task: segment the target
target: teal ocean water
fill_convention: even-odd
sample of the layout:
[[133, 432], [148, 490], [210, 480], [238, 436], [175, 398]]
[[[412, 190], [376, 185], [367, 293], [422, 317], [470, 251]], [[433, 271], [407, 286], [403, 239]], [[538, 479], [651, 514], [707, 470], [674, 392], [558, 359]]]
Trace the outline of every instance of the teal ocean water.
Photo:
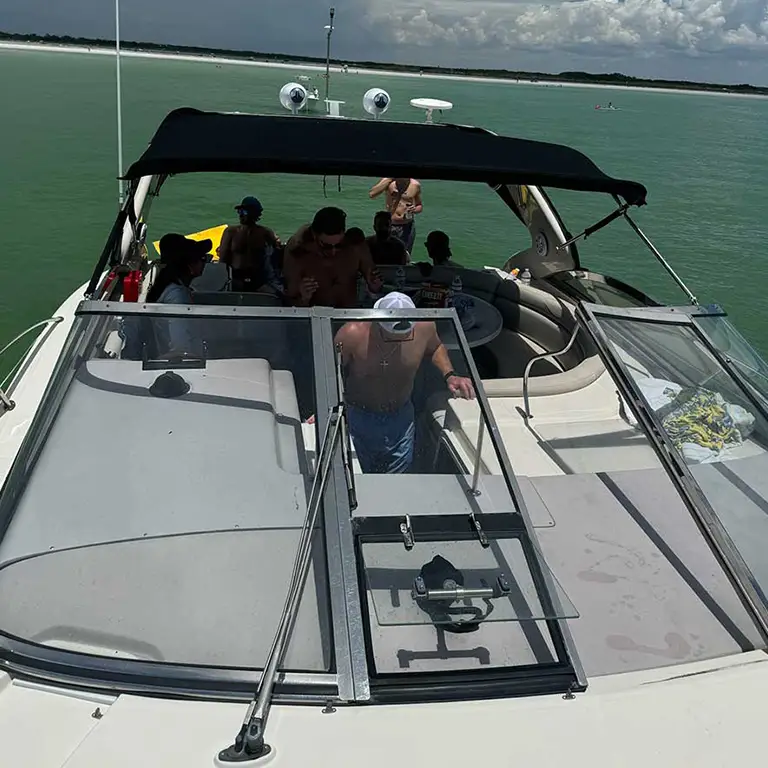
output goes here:
[[[362, 95], [370, 86], [386, 87], [394, 102], [386, 118], [422, 121], [424, 115], [408, 105], [411, 97], [426, 96], [453, 101], [452, 121], [477, 124], [504, 134], [568, 144], [586, 153], [608, 174], [640, 181], [649, 188], [648, 204], [635, 218], [702, 301], [719, 301], [753, 344], [768, 352], [768, 279], [764, 265], [768, 234], [765, 200], [768, 183], [768, 100], [711, 95], [437, 80], [350, 73], [332, 77], [333, 97], [346, 100], [342, 114], [362, 117]], [[88, 278], [112, 224], [117, 206], [114, 63], [111, 57], [0, 50], [0, 229], [2, 233], [0, 343], [52, 311], [77, 286]], [[349, 224], [368, 228], [380, 202], [367, 199], [371, 179], [329, 180], [325, 192], [320, 178], [210, 175], [169, 179], [151, 214], [150, 237], [156, 239], [167, 230], [190, 232], [234, 220], [233, 204], [246, 194], [257, 194], [265, 205], [265, 222], [286, 238], [324, 204], [338, 204], [348, 212]], [[199, 62], [127, 58], [123, 60], [124, 148], [126, 165], [138, 157], [166, 112], [181, 105], [229, 111], [278, 112], [277, 94], [280, 86], [302, 71]], [[419, 218], [416, 257], [423, 255], [421, 243], [429, 229], [442, 228], [452, 236], [457, 260], [469, 265], [499, 265], [527, 243], [527, 234], [491, 191], [479, 185], [424, 182], [424, 212]], [[684, 298], [624, 222], [617, 222], [589, 239], [581, 248], [583, 264], [631, 283], [663, 300], [684, 302]], [[552, 195], [571, 232], [579, 231], [612, 210], [608, 196], [555, 191]], [[617, 112], [596, 112], [593, 105], [610, 100], [620, 108]]]

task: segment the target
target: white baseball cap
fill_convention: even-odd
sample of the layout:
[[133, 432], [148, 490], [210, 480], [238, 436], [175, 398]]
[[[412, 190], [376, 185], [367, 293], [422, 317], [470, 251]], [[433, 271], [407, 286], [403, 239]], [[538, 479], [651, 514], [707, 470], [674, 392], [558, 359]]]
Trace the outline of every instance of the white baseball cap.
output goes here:
[[[415, 305], [412, 299], [405, 294], [396, 291], [387, 294], [375, 302], [374, 309], [416, 309]], [[390, 322], [385, 322], [379, 321], [380, 325], [387, 333], [398, 336], [404, 336], [410, 334], [414, 325], [414, 321], [403, 319]]]

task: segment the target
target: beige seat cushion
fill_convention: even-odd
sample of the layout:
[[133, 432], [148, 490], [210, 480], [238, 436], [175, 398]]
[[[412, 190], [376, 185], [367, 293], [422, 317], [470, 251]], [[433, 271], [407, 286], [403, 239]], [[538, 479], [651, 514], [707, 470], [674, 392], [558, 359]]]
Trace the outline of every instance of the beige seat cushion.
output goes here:
[[[601, 374], [605, 372], [605, 368], [599, 356], [593, 355], [569, 370], [544, 376], [531, 376], [529, 383], [529, 393], [531, 397], [560, 394], [577, 391], [588, 386], [598, 379]], [[523, 377], [483, 380], [483, 387], [488, 397], [521, 397], [523, 393]]]

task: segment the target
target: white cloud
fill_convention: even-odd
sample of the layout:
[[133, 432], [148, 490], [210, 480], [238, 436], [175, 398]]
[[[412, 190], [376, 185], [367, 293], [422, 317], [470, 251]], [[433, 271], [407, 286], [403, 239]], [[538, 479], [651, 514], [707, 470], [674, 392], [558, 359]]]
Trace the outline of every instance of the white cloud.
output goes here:
[[[325, 3], [312, 0], [121, 0], [124, 39], [325, 56], [324, 28], [330, 3], [336, 7], [337, 32], [334, 37], [334, 55], [349, 59], [557, 72], [567, 69], [617, 71], [648, 77], [768, 84], [768, 0], [331, 0]], [[9, 31], [111, 37], [114, 29], [113, 5], [101, 0], [0, 0], [0, 28]]]
[[581, 0], [545, 4], [513, 0], [367, 0], [366, 22], [380, 34], [386, 34], [391, 42], [411, 46], [453, 45], [460, 48], [487, 48], [515, 50], [573, 50], [582, 54], [617, 55], [623, 50], [631, 53], [672, 51], [694, 55], [723, 52], [745, 55], [768, 51], [768, 0]]

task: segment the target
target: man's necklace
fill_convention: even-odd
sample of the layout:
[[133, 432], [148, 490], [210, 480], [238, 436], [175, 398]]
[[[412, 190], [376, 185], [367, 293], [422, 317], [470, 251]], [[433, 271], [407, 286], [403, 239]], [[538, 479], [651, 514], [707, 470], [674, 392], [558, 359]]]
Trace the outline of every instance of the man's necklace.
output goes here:
[[389, 361], [400, 348], [399, 345], [405, 342], [413, 340], [413, 333], [408, 338], [395, 341], [386, 341], [382, 339], [383, 343], [392, 345], [392, 347], [389, 351], [389, 353], [383, 356], [379, 363], [383, 371], [390, 365]]
[[390, 365], [389, 360], [397, 349], [396, 346], [394, 349], [390, 350], [389, 354], [385, 356], [381, 359], [379, 363], [383, 371], [385, 369]]

